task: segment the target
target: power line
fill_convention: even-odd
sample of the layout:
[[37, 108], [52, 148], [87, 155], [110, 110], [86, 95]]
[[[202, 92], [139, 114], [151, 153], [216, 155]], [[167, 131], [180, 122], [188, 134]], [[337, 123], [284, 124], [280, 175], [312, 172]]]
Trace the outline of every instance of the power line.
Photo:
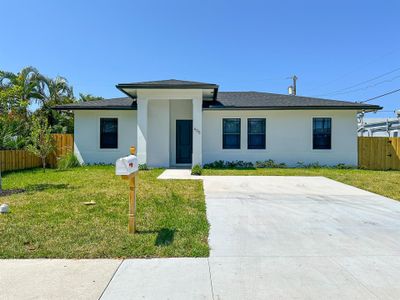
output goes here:
[[369, 89], [385, 83], [389, 83], [392, 82], [397, 79], [400, 78], [400, 74], [396, 76], [389, 79], [385, 79], [385, 80], [370, 84], [364, 87], [359, 88], [346, 91], [334, 93], [329, 94], [332, 96], [335, 95], [340, 95], [352, 93]]
[[353, 69], [353, 70], [342, 75], [341, 76], [327, 82], [326, 82], [315, 89], [313, 90], [318, 90], [325, 86], [326, 86], [341, 79], [342, 79], [347, 76], [370, 65], [375, 63], [380, 60], [397, 52], [400, 48], [395, 48], [395, 49], [383, 55], [382, 55], [375, 59], [371, 60], [363, 65], [357, 67]]
[[377, 99], [400, 91], [400, 87], [399, 89], [393, 90], [391, 91], [378, 96], [373, 97], [366, 100], [359, 102], [362, 103], [363, 103]]
[[375, 80], [383, 77], [387, 75], [391, 74], [400, 70], [400, 67], [399, 67], [390, 71], [377, 76], [370, 79], [366, 80], [363, 81], [348, 87], [330, 92], [328, 93], [317, 95], [318, 96], [324, 96], [328, 95], [335, 94], [348, 90], [353, 88], [364, 84]]

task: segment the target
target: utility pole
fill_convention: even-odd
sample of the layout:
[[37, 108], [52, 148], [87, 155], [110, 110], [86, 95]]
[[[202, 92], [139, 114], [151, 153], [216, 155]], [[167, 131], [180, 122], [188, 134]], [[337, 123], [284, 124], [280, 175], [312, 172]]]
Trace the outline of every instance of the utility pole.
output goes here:
[[296, 82], [298, 78], [296, 75], [293, 75], [292, 79], [293, 81], [293, 95], [296, 95], [297, 93]]
[[296, 75], [293, 75], [293, 76], [286, 78], [288, 79], [292, 79], [293, 83], [288, 89], [289, 89], [289, 94], [292, 95], [296, 95], [297, 93], [297, 89], [296, 82], [298, 78]]

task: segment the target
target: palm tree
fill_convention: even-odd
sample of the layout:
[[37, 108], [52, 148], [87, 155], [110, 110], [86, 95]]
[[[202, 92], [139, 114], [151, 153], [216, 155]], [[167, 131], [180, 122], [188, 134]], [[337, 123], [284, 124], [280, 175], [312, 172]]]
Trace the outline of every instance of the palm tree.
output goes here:
[[3, 71], [0, 70], [0, 89], [3, 89], [15, 86], [21, 87], [22, 90], [21, 95], [21, 101], [26, 103], [27, 102], [31, 103], [33, 101], [37, 101], [42, 98], [39, 89], [39, 77], [41, 76], [39, 72], [36, 68], [30, 67], [24, 67], [19, 73], [15, 74], [11, 72]]
[[[68, 124], [74, 121], [71, 116], [64, 112], [59, 112], [52, 109], [55, 105], [71, 103], [75, 101], [73, 93], [73, 88], [69, 84], [67, 80], [63, 77], [58, 76], [53, 79], [45, 76], [41, 75], [38, 80], [39, 84], [39, 89], [41, 96], [41, 107], [38, 111], [38, 114], [42, 115], [48, 119], [49, 123], [54, 129], [61, 128], [62, 132], [67, 131]], [[67, 124], [63, 124], [66, 122]]]
[[79, 93], [79, 99], [76, 100], [80, 102], [84, 102], [95, 101], [102, 100], [105, 98], [98, 96], [94, 96], [91, 94], [87, 94]]
[[73, 88], [69, 84], [66, 78], [58, 76], [53, 79], [41, 75], [39, 78], [40, 93], [42, 96], [42, 106], [51, 106], [61, 104], [70, 103], [74, 101]]

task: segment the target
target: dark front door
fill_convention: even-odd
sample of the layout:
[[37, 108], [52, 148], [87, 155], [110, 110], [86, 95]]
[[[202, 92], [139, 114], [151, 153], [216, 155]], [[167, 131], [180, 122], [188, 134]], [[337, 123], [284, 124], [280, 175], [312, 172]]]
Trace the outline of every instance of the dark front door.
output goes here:
[[186, 164], [192, 163], [192, 120], [176, 120], [176, 163], [188, 163]]

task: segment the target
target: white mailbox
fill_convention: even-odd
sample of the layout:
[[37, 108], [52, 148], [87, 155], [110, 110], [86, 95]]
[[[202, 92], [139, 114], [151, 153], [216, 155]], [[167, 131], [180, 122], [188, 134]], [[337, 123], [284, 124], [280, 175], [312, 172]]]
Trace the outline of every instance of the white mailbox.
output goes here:
[[127, 176], [135, 173], [138, 172], [138, 160], [136, 156], [134, 155], [130, 155], [125, 157], [119, 158], [116, 162], [116, 175], [122, 176], [125, 175]]

